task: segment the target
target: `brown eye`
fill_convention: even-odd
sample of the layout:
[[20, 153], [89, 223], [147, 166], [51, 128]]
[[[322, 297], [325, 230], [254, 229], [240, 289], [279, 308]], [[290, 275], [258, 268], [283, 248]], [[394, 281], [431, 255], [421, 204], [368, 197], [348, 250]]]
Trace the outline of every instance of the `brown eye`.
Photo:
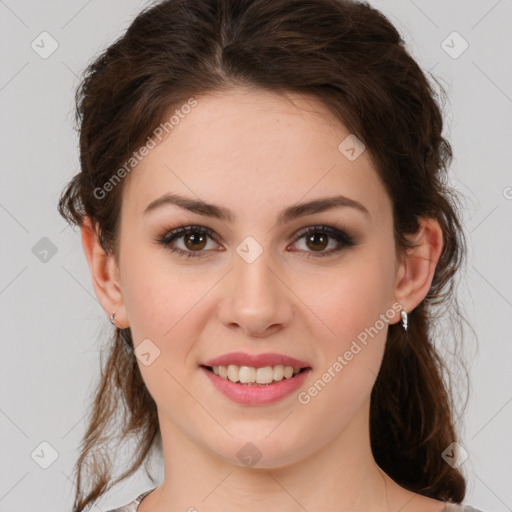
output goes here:
[[218, 248], [214, 242], [213, 232], [208, 228], [200, 226], [181, 226], [181, 227], [167, 232], [162, 236], [158, 237], [156, 241], [170, 250], [180, 256], [195, 257], [205, 256], [209, 252], [207, 248], [209, 241], [213, 241], [213, 248]]
[[340, 252], [345, 249], [356, 245], [355, 240], [345, 232], [329, 226], [314, 226], [306, 229], [299, 234], [295, 243], [302, 242], [304, 247], [300, 248], [300, 252], [304, 252], [306, 257], [321, 257], [332, 256]]
[[321, 251], [325, 249], [328, 245], [329, 239], [330, 238], [323, 233], [318, 232], [311, 234], [307, 235], [306, 239], [306, 243], [308, 247], [315, 251]]
[[207, 237], [203, 234], [193, 232], [183, 236], [186, 248], [194, 251], [199, 250], [203, 250], [206, 245], [207, 241]]

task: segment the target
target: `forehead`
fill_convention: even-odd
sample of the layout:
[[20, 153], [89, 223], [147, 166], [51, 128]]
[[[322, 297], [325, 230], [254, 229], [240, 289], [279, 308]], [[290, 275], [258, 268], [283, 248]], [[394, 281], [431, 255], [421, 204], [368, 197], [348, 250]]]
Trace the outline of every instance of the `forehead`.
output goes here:
[[[349, 160], [338, 146], [351, 135], [341, 121], [333, 116], [321, 101], [311, 96], [288, 92], [280, 93], [248, 88], [238, 88], [231, 91], [196, 97], [197, 105], [180, 115], [169, 134], [134, 168], [125, 187], [123, 203], [128, 200], [132, 209], [140, 214], [149, 203], [165, 192], [176, 192], [227, 205], [231, 208], [261, 210], [261, 206], [281, 208], [283, 203], [292, 204], [301, 200], [337, 193], [344, 194], [362, 202], [366, 201], [368, 209], [382, 210], [390, 204], [367, 150], [354, 160]], [[175, 106], [166, 118], [170, 118], [174, 111], [180, 108]]]

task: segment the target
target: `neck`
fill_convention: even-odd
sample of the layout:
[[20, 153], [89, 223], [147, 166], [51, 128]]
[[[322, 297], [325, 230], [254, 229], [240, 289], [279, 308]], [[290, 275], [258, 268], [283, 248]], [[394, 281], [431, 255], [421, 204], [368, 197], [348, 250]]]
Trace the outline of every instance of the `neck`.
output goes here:
[[219, 457], [194, 443], [163, 416], [159, 417], [164, 453], [165, 476], [163, 484], [148, 496], [139, 507], [139, 512], [162, 512], [166, 510], [202, 510], [230, 512], [244, 510], [249, 512], [265, 510], [281, 510], [285, 512], [300, 512], [312, 510], [363, 510], [369, 512], [383, 512], [389, 509], [387, 492], [389, 485], [395, 484], [378, 468], [371, 451], [369, 433], [369, 402], [345, 430], [330, 441], [317, 440], [320, 448], [306, 458], [284, 465], [265, 464], [263, 456], [258, 467], [248, 467]]

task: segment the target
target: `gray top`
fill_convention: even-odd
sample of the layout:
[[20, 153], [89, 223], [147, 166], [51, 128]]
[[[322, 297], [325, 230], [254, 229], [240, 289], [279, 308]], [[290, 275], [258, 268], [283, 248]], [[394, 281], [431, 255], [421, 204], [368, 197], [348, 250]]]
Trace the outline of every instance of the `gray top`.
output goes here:
[[[154, 488], [142, 493], [134, 500], [125, 506], [107, 511], [108, 512], [137, 512], [140, 503], [148, 494], [154, 490]], [[483, 512], [480, 510], [472, 507], [468, 505], [461, 505], [453, 503], [446, 502], [445, 507], [442, 512]]]
[[106, 512], [136, 512], [141, 501], [151, 492], [156, 488], [153, 488], [146, 491], [141, 494], [134, 500], [128, 504], [119, 508], [113, 509]]

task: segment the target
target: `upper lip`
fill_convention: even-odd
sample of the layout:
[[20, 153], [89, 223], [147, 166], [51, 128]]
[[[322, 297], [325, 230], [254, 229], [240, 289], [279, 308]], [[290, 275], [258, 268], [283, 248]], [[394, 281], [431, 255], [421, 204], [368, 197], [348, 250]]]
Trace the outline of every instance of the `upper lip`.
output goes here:
[[305, 368], [310, 367], [310, 364], [304, 361], [281, 354], [275, 353], [251, 354], [240, 352], [232, 352], [209, 360], [202, 364], [205, 366], [226, 366], [231, 364], [239, 366], [260, 367], [273, 366], [281, 364], [285, 366], [291, 366], [295, 368]]

